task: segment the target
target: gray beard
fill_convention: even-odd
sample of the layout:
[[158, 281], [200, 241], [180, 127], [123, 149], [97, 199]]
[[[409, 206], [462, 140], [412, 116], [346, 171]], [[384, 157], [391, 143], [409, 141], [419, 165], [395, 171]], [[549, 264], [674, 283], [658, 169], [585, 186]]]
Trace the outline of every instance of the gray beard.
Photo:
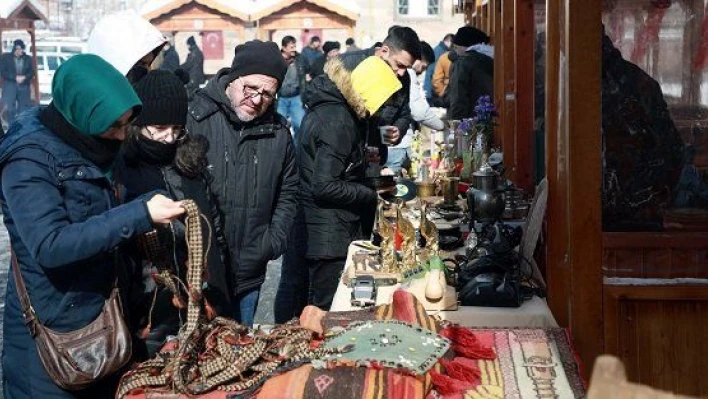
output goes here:
[[238, 118], [241, 122], [247, 123], [252, 121], [259, 115], [252, 115], [242, 112], [237, 108], [236, 107], [235, 112]]

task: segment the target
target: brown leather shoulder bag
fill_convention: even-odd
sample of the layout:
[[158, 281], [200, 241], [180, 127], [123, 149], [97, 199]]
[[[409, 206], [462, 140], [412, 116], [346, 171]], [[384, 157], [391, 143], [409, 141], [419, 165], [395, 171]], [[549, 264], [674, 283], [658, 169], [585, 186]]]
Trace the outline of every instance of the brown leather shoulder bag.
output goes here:
[[114, 287], [99, 316], [88, 325], [78, 330], [65, 333], [56, 332], [42, 325], [31, 305], [29, 297], [14, 252], [12, 252], [12, 267], [23, 312], [24, 321], [35, 341], [40, 359], [49, 376], [58, 386], [66, 390], [80, 390], [118, 371], [130, 360], [132, 348], [131, 336], [122, 314], [122, 306], [118, 288]]

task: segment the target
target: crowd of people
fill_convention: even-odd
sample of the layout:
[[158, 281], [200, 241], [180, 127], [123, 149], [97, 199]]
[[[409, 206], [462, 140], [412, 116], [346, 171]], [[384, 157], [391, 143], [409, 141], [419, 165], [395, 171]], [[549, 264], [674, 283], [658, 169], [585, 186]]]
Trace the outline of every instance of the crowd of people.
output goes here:
[[[187, 255], [182, 200], [194, 200], [206, 220], [203, 234], [212, 244], [206, 254], [205, 297], [213, 315], [229, 317], [252, 326], [268, 262], [285, 255], [275, 306], [276, 323], [296, 318], [307, 303], [329, 310], [343, 267], [349, 243], [371, 234], [377, 199], [382, 192], [370, 185], [368, 177], [379, 176], [386, 167], [397, 172], [404, 163], [412, 131], [418, 123], [441, 130], [444, 123], [431, 111], [429, 102], [451, 108], [456, 118], [473, 116], [475, 96], [491, 93], [492, 49], [487, 36], [473, 27], [462, 27], [455, 35], [447, 35], [434, 49], [408, 27], [393, 26], [380, 44], [360, 50], [350, 38], [342, 55], [340, 44], [313, 37], [299, 55], [295, 38], [287, 35], [280, 44], [255, 40], [236, 46], [232, 63], [205, 81], [202, 55], [194, 37], [188, 40], [190, 53], [185, 64], [158, 30], [137, 15], [124, 14], [106, 16], [90, 33], [89, 54], [75, 55], [59, 67], [52, 83], [52, 102], [46, 107], [27, 108], [20, 92], [32, 76], [20, 42], [0, 66], [4, 81], [2, 101], [16, 101], [9, 130], [0, 138], [0, 203], [11, 241], [13, 265], [19, 269], [38, 321], [57, 332], [70, 332], [84, 327], [98, 316], [113, 286], [119, 286], [124, 305], [124, 317], [134, 334], [133, 357], [142, 361], [155, 353], [169, 336], [178, 334], [184, 310], [165, 285], [156, 284], [156, 260], [144, 244], [146, 234], [153, 234], [168, 254], [167, 265], [177, 279], [184, 280]], [[83, 391], [65, 391], [55, 384], [42, 366], [17, 289], [17, 280], [8, 280], [2, 361], [5, 398], [110, 397], [117, 379], [105, 378]], [[162, 58], [162, 67], [151, 70], [157, 57]]]

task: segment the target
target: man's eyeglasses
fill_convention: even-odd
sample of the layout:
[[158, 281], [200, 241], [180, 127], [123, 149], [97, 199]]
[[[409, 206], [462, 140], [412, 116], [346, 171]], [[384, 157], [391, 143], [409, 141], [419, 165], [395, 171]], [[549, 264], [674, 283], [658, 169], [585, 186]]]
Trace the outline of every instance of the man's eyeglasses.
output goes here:
[[149, 134], [151, 139], [157, 141], [162, 142], [166, 142], [166, 141], [170, 135], [175, 142], [183, 141], [186, 137], [186, 131], [183, 127], [175, 126], [156, 126], [153, 130], [148, 126], [144, 127]]
[[273, 101], [276, 95], [271, 93], [265, 90], [258, 90], [258, 88], [246, 85], [241, 78], [238, 79], [243, 87], [243, 92], [245, 99], [249, 99], [253, 98], [257, 96], [261, 96], [262, 100], [269, 102]]

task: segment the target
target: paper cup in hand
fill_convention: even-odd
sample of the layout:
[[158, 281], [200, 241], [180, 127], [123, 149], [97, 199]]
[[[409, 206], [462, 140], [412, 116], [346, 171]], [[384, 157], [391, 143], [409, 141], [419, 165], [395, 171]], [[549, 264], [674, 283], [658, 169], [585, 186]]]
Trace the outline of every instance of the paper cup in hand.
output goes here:
[[391, 131], [394, 127], [392, 126], [381, 126], [380, 128], [379, 126], [380, 136], [382, 144], [389, 146], [393, 145], [393, 143], [389, 140], [388, 136], [390, 129]]

